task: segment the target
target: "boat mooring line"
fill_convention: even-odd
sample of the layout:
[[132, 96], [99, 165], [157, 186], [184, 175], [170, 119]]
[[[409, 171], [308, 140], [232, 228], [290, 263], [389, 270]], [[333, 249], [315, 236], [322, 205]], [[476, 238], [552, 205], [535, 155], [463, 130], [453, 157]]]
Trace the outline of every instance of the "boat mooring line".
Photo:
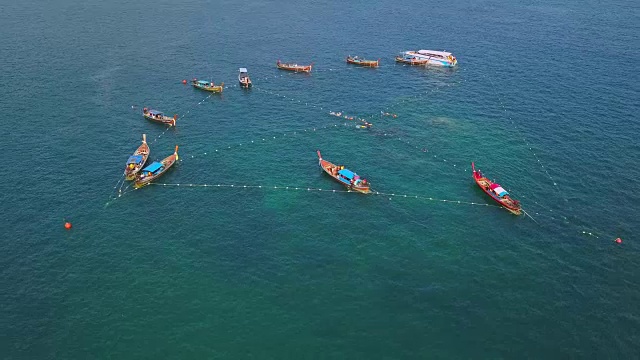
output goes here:
[[[343, 114], [346, 112], [340, 111], [333, 111], [327, 106], [319, 103], [315, 103], [307, 101], [303, 101], [296, 98], [290, 95], [281, 94], [280, 92], [271, 90], [266, 90], [259, 87], [254, 87], [257, 91], [261, 92], [278, 97], [285, 100], [295, 103], [319, 110], [323, 112], [332, 116], [347, 120], [364, 122], [369, 120], [375, 118], [378, 114], [364, 116], [364, 117], [356, 115], [336, 115], [339, 114]], [[379, 115], [380, 118], [388, 116], [395, 115], [394, 118], [397, 117], [397, 114], [384, 113], [384, 111], [379, 112], [383, 115]]]
[[[125, 181], [125, 174], [123, 173], [121, 177], [118, 180], [113, 188], [115, 194], [116, 193], [121, 193], [122, 186], [124, 185]], [[115, 198], [115, 195], [110, 193], [108, 202], [109, 201], [113, 198]], [[118, 189], [118, 186], [120, 186], [120, 189]]]
[[[150, 183], [150, 185], [162, 186], [179, 187], [206, 188], [226, 188], [249, 189], [281, 190], [302, 191], [317, 192], [362, 194], [358, 192], [349, 190], [339, 190], [297, 186], [281, 186], [259, 185], [220, 184], [205, 184], [183, 183]], [[445, 203], [467, 205], [501, 208], [501, 206], [485, 203], [479, 203], [457, 200], [442, 199], [419, 195], [400, 194], [394, 193], [388, 193], [376, 191], [372, 191], [368, 194], [389, 197], [390, 200], [392, 197], [412, 199], [426, 200]]]
[[404, 103], [412, 102], [416, 100], [420, 100], [437, 92], [440, 92], [449, 87], [459, 84], [464, 81], [455, 81], [451, 83], [447, 83], [443, 85], [438, 85], [435, 87], [420, 93], [396, 101], [385, 107], [384, 110], [388, 111]]
[[179, 161], [181, 162], [185, 159], [192, 159], [200, 157], [204, 155], [210, 155], [224, 152], [222, 151], [240, 148], [245, 148], [249, 145], [255, 144], [266, 143], [272, 140], [279, 140], [288, 137], [305, 134], [310, 134], [318, 132], [318, 130], [331, 129], [342, 127], [350, 127], [350, 124], [344, 123], [346, 124], [340, 124], [328, 125], [299, 130], [276, 135], [265, 136], [255, 140], [229, 145], [201, 153], [191, 155], [187, 154], [181, 156]]
[[524, 131], [520, 130], [518, 126], [508, 114], [506, 106], [505, 106], [501, 96], [497, 92], [495, 84], [491, 78], [483, 74], [483, 78], [484, 77], [489, 80], [493, 91], [504, 111], [505, 115], [510, 121], [513, 127], [519, 132], [522, 137], [522, 139], [535, 158], [538, 164], [553, 184], [555, 189], [563, 196], [565, 201], [568, 201], [564, 195], [560, 190], [556, 181], [550, 174], [543, 164], [538, 156], [531, 146], [530, 143], [526, 137]]

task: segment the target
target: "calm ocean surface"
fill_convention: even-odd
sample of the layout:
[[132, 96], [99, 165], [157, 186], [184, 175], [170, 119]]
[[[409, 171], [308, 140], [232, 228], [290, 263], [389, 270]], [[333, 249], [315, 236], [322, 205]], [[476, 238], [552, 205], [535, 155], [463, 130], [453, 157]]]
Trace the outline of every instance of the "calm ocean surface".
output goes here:
[[[0, 102], [4, 125], [0, 140], [4, 150], [0, 245], [0, 356], [5, 359], [246, 359], [282, 359], [637, 358], [640, 353], [640, 279], [638, 255], [640, 92], [640, 4], [636, 1], [365, 1], [334, 2], [234, 1], [57, 1], [0, 4]], [[163, 159], [179, 144], [181, 161], [158, 182], [183, 186], [150, 186], [134, 192], [118, 183], [126, 160], [139, 144], [142, 132], [147, 134], [153, 159]], [[369, 179], [375, 191], [402, 196], [282, 189], [273, 186], [343, 190], [317, 168], [316, 148], [332, 162], [341, 163]], [[518, 197], [531, 217], [516, 217], [495, 206], [474, 184], [470, 172], [471, 161]], [[458, 56], [459, 68], [451, 70], [394, 65], [393, 57], [398, 51], [421, 48], [447, 50]], [[141, 105], [181, 115], [176, 129], [166, 130], [141, 118]], [[180, 82], [195, 77], [227, 83], [225, 94], [209, 96]], [[312, 75], [284, 73], [275, 68], [275, 60], [316, 63]], [[370, 118], [374, 126], [370, 131], [356, 129], [353, 122], [327, 115], [330, 110]], [[380, 69], [356, 68], [343, 63], [347, 54], [381, 59]], [[237, 87], [237, 68], [247, 67], [256, 88], [245, 92]], [[231, 187], [188, 187], [184, 184], [235, 185]], [[63, 230], [64, 218], [73, 223], [72, 231]], [[398, 114], [397, 118], [379, 116], [381, 111]]]

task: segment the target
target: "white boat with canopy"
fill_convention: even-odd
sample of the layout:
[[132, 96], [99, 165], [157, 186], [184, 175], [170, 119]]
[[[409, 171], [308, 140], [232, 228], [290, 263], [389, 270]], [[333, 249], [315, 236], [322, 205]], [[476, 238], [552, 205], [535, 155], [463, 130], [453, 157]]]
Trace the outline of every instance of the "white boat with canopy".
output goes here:
[[418, 62], [423, 63], [424, 61], [424, 65], [433, 65], [447, 67], [453, 67], [457, 65], [457, 59], [452, 53], [444, 51], [428, 50], [419, 50], [417, 51], [406, 51], [401, 53], [400, 56], [402, 60]]

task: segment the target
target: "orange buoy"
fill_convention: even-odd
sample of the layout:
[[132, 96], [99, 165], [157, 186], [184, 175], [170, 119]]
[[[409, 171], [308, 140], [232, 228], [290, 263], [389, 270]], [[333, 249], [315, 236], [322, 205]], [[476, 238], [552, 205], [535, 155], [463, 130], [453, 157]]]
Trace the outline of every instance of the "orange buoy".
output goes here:
[[622, 243], [622, 239], [621, 238], [617, 238], [616, 240], [615, 238], [615, 242], [618, 244], [621, 244]]
[[187, 80], [185, 79], [183, 79], [182, 82], [182, 84], [187, 84]]
[[70, 230], [72, 228], [72, 224], [69, 222], [65, 222], [64, 227], [66, 228], [64, 229]]

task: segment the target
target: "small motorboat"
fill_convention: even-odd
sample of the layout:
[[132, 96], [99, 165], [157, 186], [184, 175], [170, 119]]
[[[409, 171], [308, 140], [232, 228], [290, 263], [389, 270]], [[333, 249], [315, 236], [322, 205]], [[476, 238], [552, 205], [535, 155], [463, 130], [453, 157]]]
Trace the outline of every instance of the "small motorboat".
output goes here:
[[241, 87], [248, 88], [252, 86], [252, 83], [248, 75], [247, 69], [245, 68], [240, 68], [239, 71], [238, 80]]

